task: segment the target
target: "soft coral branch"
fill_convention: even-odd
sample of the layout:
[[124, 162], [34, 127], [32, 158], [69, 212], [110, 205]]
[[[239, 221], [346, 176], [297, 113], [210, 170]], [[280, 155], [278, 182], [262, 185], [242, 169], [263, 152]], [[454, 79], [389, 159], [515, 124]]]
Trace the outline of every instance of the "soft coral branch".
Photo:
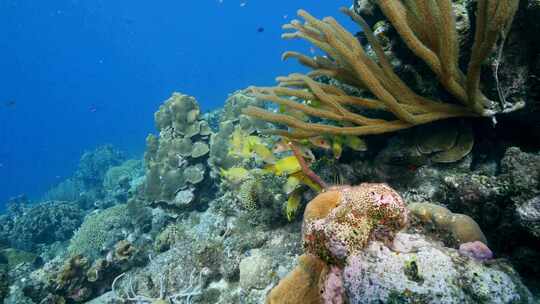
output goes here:
[[327, 184], [312, 170], [311, 169], [305, 160], [301, 153], [299, 148], [297, 147], [295, 143], [291, 141], [289, 144], [294, 155], [297, 159], [299, 163], [303, 173], [311, 180], [315, 183], [319, 185], [323, 190], [327, 188]]

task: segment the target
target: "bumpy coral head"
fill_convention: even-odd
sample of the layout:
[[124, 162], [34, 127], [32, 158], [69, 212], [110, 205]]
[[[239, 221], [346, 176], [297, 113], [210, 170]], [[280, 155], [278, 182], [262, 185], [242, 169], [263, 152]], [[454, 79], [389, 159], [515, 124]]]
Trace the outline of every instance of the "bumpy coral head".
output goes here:
[[[374, 240], [391, 241], [396, 233], [406, 225], [408, 220], [408, 210], [402, 199], [397, 192], [385, 184], [365, 183], [354, 187], [344, 187], [337, 189], [339, 193], [337, 206], [330, 211], [326, 217], [313, 219], [305, 219], [303, 230], [303, 242], [306, 253], [315, 254], [329, 264], [342, 264], [347, 257], [365, 248], [369, 241]], [[305, 209], [321, 207], [315, 205], [322, 200], [314, 199]]]

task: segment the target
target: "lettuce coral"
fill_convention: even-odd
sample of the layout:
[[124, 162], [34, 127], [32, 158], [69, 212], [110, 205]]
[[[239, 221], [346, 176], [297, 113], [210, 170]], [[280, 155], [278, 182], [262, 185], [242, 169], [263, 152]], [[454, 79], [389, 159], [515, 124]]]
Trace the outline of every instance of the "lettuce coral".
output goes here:
[[163, 103], [155, 114], [155, 122], [159, 132], [159, 137], [152, 135], [147, 136], [147, 149], [145, 154], [146, 176], [144, 195], [151, 201], [157, 201], [172, 202], [179, 191], [184, 190], [203, 181], [206, 175], [206, 162], [209, 152], [209, 137], [211, 133], [208, 122], [201, 117], [198, 103], [193, 97], [177, 93], [175, 93]]

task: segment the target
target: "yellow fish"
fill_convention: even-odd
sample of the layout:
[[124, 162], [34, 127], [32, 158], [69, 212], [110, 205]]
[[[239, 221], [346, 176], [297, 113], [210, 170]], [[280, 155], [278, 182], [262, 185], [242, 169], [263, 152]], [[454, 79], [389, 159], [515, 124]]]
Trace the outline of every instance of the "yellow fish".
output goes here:
[[248, 146], [251, 147], [258, 144], [262, 144], [261, 138], [260, 137], [251, 135], [252, 136], [247, 136], [247, 141], [246, 141]]
[[[246, 147], [244, 140], [245, 137], [242, 131], [238, 128], [236, 129], [235, 129], [231, 136], [229, 152], [232, 155], [245, 156], [246, 153], [245, 149], [245, 145]], [[247, 151], [248, 155], [250, 151]]]
[[290, 176], [297, 178], [302, 184], [306, 185], [314, 191], [318, 193], [319, 193], [322, 191], [322, 187], [318, 184], [314, 182], [307, 176], [302, 172], [301, 171], [299, 172], [294, 173]]
[[290, 156], [277, 160], [274, 164], [270, 165], [265, 168], [268, 171], [272, 172], [277, 175], [288, 175], [301, 171], [301, 168], [299, 163], [296, 157], [294, 156]]
[[233, 167], [231, 168], [226, 170], [222, 168], [220, 168], [220, 172], [223, 177], [229, 181], [236, 184], [241, 182], [247, 178], [250, 172], [246, 169], [241, 167]]
[[345, 136], [343, 142], [344, 140], [345, 145], [355, 151], [367, 151], [367, 145], [364, 140], [359, 137], [355, 136]]
[[343, 149], [342, 145], [341, 140], [340, 138], [336, 138], [332, 143], [332, 149], [335, 159], [339, 159], [341, 156]]
[[255, 153], [265, 162], [271, 164], [275, 163], [276, 161], [274, 154], [264, 145], [262, 144], [254, 144], [252, 148]]
[[292, 193], [300, 184], [301, 182], [299, 178], [298, 178], [293, 174], [287, 178], [287, 181], [283, 187], [284, 192], [288, 194]]
[[302, 192], [300, 188], [298, 188], [289, 195], [286, 207], [286, 215], [288, 220], [291, 221], [293, 220], [300, 206], [301, 200], [301, 196]]

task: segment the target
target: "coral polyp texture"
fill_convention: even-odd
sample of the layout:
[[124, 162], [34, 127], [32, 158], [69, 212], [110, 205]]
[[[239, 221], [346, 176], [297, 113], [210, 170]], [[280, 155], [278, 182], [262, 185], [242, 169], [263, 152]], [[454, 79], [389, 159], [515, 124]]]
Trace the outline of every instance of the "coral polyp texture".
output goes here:
[[[325, 218], [311, 220], [305, 220], [303, 228], [303, 240], [305, 252], [316, 255], [329, 264], [343, 264], [347, 256], [354, 254], [361, 250], [373, 239], [391, 240], [395, 232], [405, 227], [408, 217], [408, 211], [400, 195], [385, 184], [364, 183], [358, 186], [352, 187], [345, 186], [338, 189], [337, 202], [328, 201], [329, 206], [336, 205]], [[310, 204], [305, 209], [311, 209]]]
[[[313, 199], [306, 207], [303, 226], [303, 243], [305, 254], [300, 257], [299, 265], [273, 289], [267, 298], [267, 303], [324, 303], [341, 303], [345, 300], [341, 268], [346, 264], [347, 257], [357, 254], [365, 248], [370, 241], [377, 240], [391, 242], [396, 232], [405, 227], [408, 221], [408, 210], [399, 194], [386, 184], [365, 183], [358, 186], [345, 186], [333, 187]], [[302, 298], [291, 298], [291, 290], [298, 290]]]
[[[302, 64], [313, 70], [306, 75], [296, 74], [278, 78], [279, 86], [267, 88], [261, 87], [252, 89], [258, 99], [272, 101], [282, 108], [282, 114], [255, 107], [248, 107], [244, 113], [263, 120], [287, 126], [290, 130], [278, 129], [275, 133], [292, 137], [311, 137], [322, 134], [368, 135], [391, 132], [434, 121], [456, 117], [491, 116], [505, 109], [497, 109], [497, 103], [487, 98], [480, 90], [480, 75], [482, 63], [487, 59], [500, 36], [505, 36], [509, 29], [519, 4], [519, 0], [497, 1], [478, 1], [474, 43], [466, 74], [459, 69], [460, 58], [455, 18], [450, 0], [431, 2], [393, 1], [377, 1], [377, 5], [394, 27], [410, 50], [426, 63], [452, 98], [452, 102], [443, 102], [417, 94], [396, 74], [379, 41], [362, 17], [349, 9], [341, 10], [360, 25], [377, 59], [370, 58], [358, 39], [330, 16], [320, 20], [301, 10], [297, 13], [305, 22], [295, 20], [283, 27], [296, 32], [283, 34], [283, 39], [300, 38], [306, 40], [328, 55], [311, 57], [295, 52], [285, 52], [282, 59], [295, 58]], [[341, 86], [317, 81], [321, 76], [333, 78], [345, 84], [366, 92], [367, 98], [348, 93]], [[354, 108], [387, 112], [391, 113], [396, 119], [386, 119], [376, 116], [368, 116]], [[299, 119], [296, 112], [333, 123], [312, 122]]]

